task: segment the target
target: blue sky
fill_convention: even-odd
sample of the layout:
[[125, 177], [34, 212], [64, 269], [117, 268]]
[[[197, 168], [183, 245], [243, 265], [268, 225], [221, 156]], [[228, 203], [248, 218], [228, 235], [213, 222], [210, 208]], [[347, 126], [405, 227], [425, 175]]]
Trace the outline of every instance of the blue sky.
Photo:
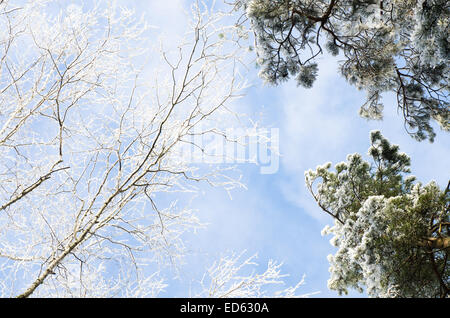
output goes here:
[[[365, 94], [346, 83], [337, 71], [339, 57], [321, 56], [319, 60], [319, 76], [312, 89], [305, 89], [290, 81], [276, 87], [265, 85], [257, 76], [258, 71], [250, 61], [247, 77], [252, 86], [246, 90], [246, 96], [234, 104], [235, 109], [246, 113], [251, 120], [263, 127], [278, 128], [280, 133], [280, 163], [278, 171], [273, 174], [261, 174], [260, 167], [252, 164], [241, 164], [237, 166], [247, 189], [232, 190], [232, 199], [224, 189], [203, 185], [201, 195], [189, 200], [197, 211], [201, 222], [208, 224], [205, 228], [184, 236], [186, 247], [190, 252], [178, 273], [181, 280], [174, 279], [161, 297], [182, 297], [187, 295], [192, 282], [200, 279], [205, 269], [221, 256], [234, 252], [247, 251], [247, 256], [258, 254], [259, 271], [264, 271], [270, 259], [283, 262], [282, 272], [288, 274], [285, 285], [294, 285], [305, 275], [305, 284], [298, 293], [320, 292], [317, 297], [338, 297], [337, 293], [327, 289], [327, 281], [329, 277], [327, 256], [335, 251], [329, 243], [330, 237], [321, 237], [321, 229], [333, 221], [319, 209], [304, 185], [304, 172], [327, 162], [337, 163], [344, 160], [348, 154], [357, 152], [365, 155], [369, 147], [369, 135], [371, 130], [378, 130], [393, 143], [397, 144], [411, 157], [413, 174], [425, 184], [434, 179], [442, 188], [448, 183], [450, 166], [450, 134], [441, 132], [436, 126], [437, 137], [433, 145], [426, 141], [420, 143], [410, 137], [404, 129], [402, 115], [398, 113], [395, 97], [391, 95], [384, 96], [385, 114], [383, 121], [368, 121], [358, 116], [358, 111], [365, 99]], [[162, 39], [166, 49], [175, 48], [187, 28], [188, 17], [185, 11], [192, 1], [188, 0], [149, 1], [135, 0], [119, 0], [123, 5], [136, 9], [137, 13], [145, 13], [155, 45]], [[169, 277], [174, 273], [168, 268], [162, 272]], [[365, 296], [352, 291], [348, 296], [355, 297]], [[150, 61], [152, 67], [156, 62]]]
[[[401, 114], [397, 114], [395, 97], [390, 95], [384, 96], [385, 112], [383, 121], [368, 121], [358, 116], [359, 106], [364, 103], [365, 94], [348, 84], [337, 72], [338, 59], [323, 55], [319, 60], [319, 77], [312, 89], [303, 89], [291, 81], [276, 87], [266, 86], [257, 76], [257, 69], [250, 65], [249, 81], [253, 84], [238, 106], [245, 110], [251, 118], [266, 126], [280, 128], [280, 167], [278, 173], [267, 175], [260, 174], [259, 167], [247, 164], [238, 166], [248, 189], [233, 191], [232, 201], [224, 190], [205, 187], [203, 195], [194, 199], [193, 204], [199, 211], [200, 220], [209, 224], [206, 228], [186, 237], [187, 246], [192, 252], [181, 271], [181, 277], [187, 280], [194, 279], [209, 262], [226, 252], [247, 250], [249, 254], [258, 253], [261, 270], [270, 258], [284, 262], [283, 272], [290, 275], [286, 282], [293, 285], [305, 274], [307, 282], [300, 291], [305, 293], [320, 291], [319, 297], [337, 297], [337, 293], [327, 290], [328, 268], [327, 255], [334, 252], [329, 243], [330, 237], [322, 237], [320, 233], [323, 227], [333, 222], [315, 204], [304, 185], [304, 171], [329, 161], [334, 164], [344, 160], [347, 154], [358, 152], [366, 154], [369, 144], [369, 131], [377, 129], [393, 143], [400, 145], [400, 149], [412, 157], [412, 173], [424, 184], [435, 179], [443, 188], [448, 179], [450, 151], [450, 134], [440, 132], [436, 126], [437, 137], [433, 145], [426, 141], [420, 143], [410, 137], [405, 131]], [[149, 23], [157, 27], [161, 35], [176, 38], [185, 27], [186, 18], [182, 10], [190, 1], [172, 1], [128, 2], [146, 12]], [[186, 286], [174, 284], [163, 296], [180, 296]], [[352, 292], [349, 296], [359, 297], [360, 293]]]

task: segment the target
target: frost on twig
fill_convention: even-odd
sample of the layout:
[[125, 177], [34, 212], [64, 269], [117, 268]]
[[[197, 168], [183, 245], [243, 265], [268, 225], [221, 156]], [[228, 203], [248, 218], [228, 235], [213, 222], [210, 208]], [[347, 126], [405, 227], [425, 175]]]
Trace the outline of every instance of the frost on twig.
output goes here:
[[304, 276], [295, 286], [285, 287], [285, 279], [289, 276], [281, 273], [282, 264], [272, 260], [268, 261], [267, 268], [261, 273], [257, 273], [256, 269], [259, 265], [256, 262], [257, 254], [246, 258], [245, 251], [239, 254], [233, 253], [230, 255], [222, 257], [217, 261], [208, 269], [201, 282], [202, 290], [196, 297], [229, 298], [250, 298], [273, 297], [307, 297], [318, 293], [299, 294], [298, 290], [304, 283]]
[[182, 234], [202, 226], [195, 210], [178, 197], [197, 193], [201, 183], [232, 189], [243, 185], [228, 169], [208, 169], [193, 165], [183, 153], [183, 146], [202, 147], [190, 138], [195, 134], [220, 136], [225, 142], [235, 142], [227, 137], [226, 129], [240, 117], [231, 107], [247, 85], [239, 72], [240, 48], [231, 45], [232, 27], [221, 27], [222, 14], [213, 12], [197, 1], [191, 7], [192, 19], [182, 42], [170, 52], [155, 43], [145, 21], [130, 9], [105, 1], [98, 1], [82, 6], [81, 1], [65, 5], [52, 0], [18, 1], [0, 2], [0, 198], [0, 296], [77, 297], [156, 296], [165, 288], [164, 278], [157, 274], [162, 266], [177, 264], [186, 252]]

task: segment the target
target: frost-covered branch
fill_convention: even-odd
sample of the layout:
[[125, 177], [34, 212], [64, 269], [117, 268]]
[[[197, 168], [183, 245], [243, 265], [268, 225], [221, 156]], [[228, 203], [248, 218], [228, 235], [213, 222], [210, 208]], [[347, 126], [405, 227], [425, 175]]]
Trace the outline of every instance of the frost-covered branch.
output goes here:
[[221, 26], [223, 14], [214, 12], [198, 1], [191, 6], [192, 19], [184, 37], [174, 51], [152, 41], [146, 22], [130, 9], [105, 1], [95, 1], [88, 6], [43, 0], [22, 2], [13, 0], [0, 3], [0, 46], [0, 272], [3, 278], [0, 287], [0, 296], [99, 296], [157, 296], [164, 288], [165, 284], [158, 268], [162, 264], [176, 264], [184, 254], [183, 233], [202, 226], [191, 208], [180, 203], [177, 195], [196, 193], [201, 182], [229, 190], [243, 185], [226, 168], [206, 169], [194, 165], [184, 151], [187, 144], [200, 148], [205, 146], [191, 137], [195, 134], [220, 137], [224, 142], [235, 143], [232, 137], [227, 135], [227, 128], [234, 125], [238, 114], [231, 110], [232, 102], [240, 97], [246, 85], [238, 70], [241, 49], [233, 44], [233, 27]]
[[341, 57], [340, 71], [349, 83], [367, 92], [367, 99], [360, 109], [360, 116], [373, 119], [381, 119], [383, 113], [382, 92], [394, 92], [397, 96], [397, 106], [403, 115], [405, 127], [409, 134], [419, 140], [428, 139], [432, 142], [436, 134], [432, 126], [433, 120], [444, 130], [450, 130], [449, 91], [449, 28], [450, 4], [445, 0], [397, 1], [384, 0], [362, 1], [338, 0], [234, 0], [234, 8], [246, 15], [247, 19], [240, 18], [238, 23], [249, 28], [254, 33], [257, 62], [261, 67], [260, 76], [269, 83], [277, 84], [294, 77], [298, 84], [308, 88], [312, 86], [318, 74], [318, 57], [326, 50], [332, 55]]
[[[424, 186], [415, 182], [415, 177], [408, 176], [410, 160], [407, 155], [399, 151], [399, 146], [390, 144], [377, 130], [371, 135], [372, 145], [368, 152], [373, 162], [365, 161], [361, 155], [356, 153], [348, 156], [347, 161], [337, 164], [334, 171], [330, 171], [331, 164], [320, 166], [314, 171], [310, 170], [305, 173], [306, 183], [320, 207], [336, 219], [334, 226], [325, 228], [322, 234], [334, 234], [330, 242], [337, 248], [336, 254], [329, 256], [331, 277], [328, 282], [329, 287], [341, 293], [347, 293], [349, 288], [354, 288], [362, 292], [365, 287], [370, 296], [379, 297], [449, 297], [450, 269], [448, 265], [448, 257], [450, 246], [449, 222], [450, 218], [450, 198], [448, 190], [443, 190], [433, 181]], [[315, 181], [319, 182], [315, 189], [312, 185]]]
[[304, 283], [304, 277], [294, 286], [290, 287], [285, 287], [284, 279], [288, 276], [281, 273], [282, 264], [272, 261], [268, 261], [267, 268], [263, 272], [258, 274], [255, 269], [258, 265], [255, 261], [258, 256], [255, 255], [245, 258], [244, 253], [238, 254], [234, 253], [221, 259], [213, 264], [208, 270], [201, 282], [202, 290], [196, 297], [229, 298], [250, 298], [273, 297], [307, 297], [317, 293], [304, 294], [302, 295], [298, 294], [298, 290]]

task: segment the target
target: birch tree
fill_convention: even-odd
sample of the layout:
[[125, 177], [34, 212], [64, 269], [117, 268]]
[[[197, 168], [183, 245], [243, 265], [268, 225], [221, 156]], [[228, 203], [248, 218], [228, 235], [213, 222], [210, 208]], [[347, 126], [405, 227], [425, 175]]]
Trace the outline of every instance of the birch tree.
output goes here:
[[260, 67], [260, 76], [269, 83], [277, 84], [294, 77], [298, 84], [308, 88], [312, 86], [317, 76], [319, 64], [318, 59], [325, 51], [342, 58], [340, 62], [340, 72], [348, 82], [367, 93], [367, 98], [360, 110], [360, 116], [373, 119], [381, 119], [383, 112], [382, 93], [387, 92], [396, 93], [398, 110], [403, 115], [405, 127], [409, 134], [419, 140], [428, 139], [432, 142], [435, 136], [433, 121], [446, 131], [450, 129], [450, 115], [448, 98], [450, 46], [449, 37], [449, 27], [450, 6], [447, 0], [419, 0], [415, 1], [381, 0], [360, 1], [356, 0], [333, 0], [329, 1], [303, 0], [234, 0], [234, 5], [244, 14], [238, 22], [242, 27], [248, 19], [250, 29], [254, 32], [257, 63]]
[[229, 107], [242, 93], [245, 83], [236, 70], [240, 56], [237, 48], [218, 35], [230, 32], [234, 29], [220, 26], [222, 16], [197, 3], [192, 6], [192, 19], [185, 37], [175, 51], [169, 52], [149, 37], [148, 26], [133, 10], [103, 1], [93, 1], [83, 7], [76, 4], [65, 5], [51, 0], [22, 1], [2, 0], [0, 6], [0, 152], [0, 295], [4, 297], [119, 297], [158, 296], [166, 285], [157, 267], [176, 264], [184, 253], [183, 233], [198, 228], [201, 224], [192, 208], [177, 203], [177, 195], [196, 193], [198, 183], [224, 187], [228, 190], [241, 186], [240, 182], [219, 168], [202, 169], [192, 164], [183, 155], [184, 146], [203, 148], [191, 141], [194, 134], [220, 136], [227, 143], [226, 123], [237, 116]]
[[336, 254], [329, 256], [331, 278], [327, 281], [329, 288], [346, 294], [351, 287], [362, 292], [364, 288], [371, 297], [448, 297], [450, 290], [450, 270], [448, 257], [450, 248], [450, 182], [444, 190], [433, 181], [425, 185], [418, 182], [409, 174], [410, 158], [404, 153], [400, 152], [399, 147], [390, 143], [377, 130], [371, 133], [371, 146], [368, 153], [372, 161], [366, 161], [359, 153], [348, 155], [346, 161], [336, 164], [335, 171], [330, 171], [331, 163], [320, 166], [314, 171], [310, 170], [305, 173], [307, 186], [320, 208], [334, 219], [334, 226], [325, 228], [322, 234], [332, 234], [331, 244], [337, 248]]

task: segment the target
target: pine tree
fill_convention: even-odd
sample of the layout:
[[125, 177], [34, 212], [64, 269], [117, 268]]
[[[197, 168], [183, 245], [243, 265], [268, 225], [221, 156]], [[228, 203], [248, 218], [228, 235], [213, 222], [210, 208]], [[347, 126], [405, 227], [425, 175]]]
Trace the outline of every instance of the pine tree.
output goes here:
[[257, 62], [261, 68], [260, 76], [270, 83], [278, 84], [294, 76], [299, 85], [310, 88], [316, 78], [318, 69], [317, 57], [326, 50], [333, 55], [341, 54], [343, 58], [339, 70], [349, 83], [367, 92], [367, 99], [360, 109], [361, 116], [373, 119], [381, 119], [383, 111], [382, 92], [394, 92], [397, 97], [398, 108], [402, 111], [408, 133], [419, 140], [434, 140], [435, 134], [432, 125], [432, 119], [444, 130], [450, 130], [450, 113], [448, 99], [448, 88], [450, 51], [449, 30], [450, 3], [445, 0], [373, 0], [367, 1], [351, 0], [235, 0], [236, 7], [244, 10], [255, 35]]
[[[354, 288], [362, 292], [365, 287], [369, 296], [382, 297], [445, 297], [449, 295], [450, 279], [450, 269], [447, 264], [450, 244], [449, 232], [450, 218], [450, 183], [444, 191], [434, 182], [425, 185], [415, 182], [415, 177], [409, 176], [410, 159], [407, 155], [399, 151], [399, 147], [391, 144], [377, 131], [371, 133], [372, 145], [368, 151], [373, 163], [366, 162], [360, 154], [349, 155], [346, 162], [341, 162], [335, 166], [336, 172], [330, 171], [331, 163], [320, 166], [314, 171], [310, 170], [305, 173], [307, 186], [320, 208], [335, 219], [334, 227], [326, 227], [323, 233], [335, 235], [330, 242], [338, 249], [335, 255], [329, 257], [331, 277], [328, 282], [329, 288], [337, 291], [341, 294], [348, 292], [348, 288]], [[313, 185], [316, 180], [321, 180], [317, 187]]]
[[[331, 244], [338, 248], [335, 255], [329, 256], [331, 277], [328, 282], [328, 287], [341, 293], [347, 293], [349, 288], [354, 288], [362, 292], [366, 288], [368, 295], [376, 297], [447, 297], [450, 293], [450, 269], [448, 265], [448, 257], [450, 246], [449, 228], [450, 224], [450, 183], [444, 191], [433, 181], [425, 185], [415, 181], [415, 178], [409, 175], [410, 158], [376, 131], [371, 133], [371, 145], [369, 152], [372, 162], [365, 161], [360, 154], [352, 154], [347, 157], [347, 161], [337, 164], [334, 172], [330, 171], [331, 163], [320, 166], [314, 171], [310, 170], [305, 173], [307, 187], [322, 210], [332, 216], [335, 221], [334, 227], [325, 227], [323, 234], [334, 234]], [[318, 180], [318, 185], [313, 184]]]

